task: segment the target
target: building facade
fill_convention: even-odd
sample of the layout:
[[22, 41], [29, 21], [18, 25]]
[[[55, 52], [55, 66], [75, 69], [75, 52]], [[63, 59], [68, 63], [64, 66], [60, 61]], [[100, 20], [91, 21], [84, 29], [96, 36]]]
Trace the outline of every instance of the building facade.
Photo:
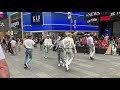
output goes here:
[[99, 31], [99, 37], [103, 35], [109, 34], [107, 35], [111, 36], [115, 36], [120, 37], [120, 12], [88, 12], [86, 15], [86, 19], [88, 24], [93, 25], [98, 25], [100, 30]]

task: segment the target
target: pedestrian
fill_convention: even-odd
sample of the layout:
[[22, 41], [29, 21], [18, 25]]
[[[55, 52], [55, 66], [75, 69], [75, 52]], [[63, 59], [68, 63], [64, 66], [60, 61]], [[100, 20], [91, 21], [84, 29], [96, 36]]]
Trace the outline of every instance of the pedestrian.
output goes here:
[[90, 59], [93, 60], [95, 59], [93, 57], [95, 53], [95, 47], [93, 38], [93, 34], [90, 34], [88, 38], [87, 39], [87, 45], [89, 46], [90, 54]]
[[85, 53], [90, 54], [89, 49], [89, 45], [88, 47], [87, 42], [88, 34], [84, 35], [87, 37], [85, 37], [84, 46], [84, 54], [87, 54]]
[[13, 55], [16, 55], [17, 54], [16, 49], [16, 42], [13, 36], [11, 43], [11, 47], [13, 52]]
[[48, 50], [52, 45], [52, 41], [49, 35], [47, 35], [47, 37], [44, 41], [44, 47], [45, 53], [45, 57], [46, 59], [48, 55], [46, 54], [48, 54]]
[[9, 68], [5, 60], [5, 56], [1, 46], [0, 44], [0, 78], [10, 78], [10, 75]]
[[9, 53], [13, 54], [12, 47], [11, 46], [11, 42], [10, 44], [11, 40], [9, 38], [8, 40], [8, 49]]
[[40, 44], [40, 50], [42, 51], [43, 46], [43, 42], [44, 42], [42, 38], [41, 37], [39, 42]]
[[117, 44], [114, 38], [110, 41], [110, 42], [112, 46], [112, 55], [116, 55], [117, 45]]
[[118, 43], [117, 48], [117, 50], [120, 57], [120, 37], [117, 42]]
[[57, 39], [56, 44], [56, 49], [58, 53], [58, 66], [61, 66], [62, 64], [63, 68], [65, 63], [64, 60], [64, 50], [62, 40], [63, 40], [63, 36], [61, 35], [59, 36], [61, 37]]
[[2, 45], [3, 49], [6, 53], [6, 47], [7, 43], [5, 38], [3, 36]]
[[74, 49], [74, 53], [78, 53], [77, 52], [74, 42], [73, 38], [72, 37], [71, 39], [72, 35], [71, 33], [67, 33], [67, 37], [62, 40], [63, 44], [64, 52], [65, 59], [64, 57], [65, 61], [65, 67], [67, 72], [69, 69], [68, 65], [69, 67], [73, 59], [74, 55], [73, 56], [73, 51]]
[[24, 42], [23, 44], [26, 50], [25, 51], [25, 56], [24, 69], [28, 68], [28, 65], [32, 59], [32, 56], [33, 46], [35, 46], [35, 43], [32, 39], [32, 35], [28, 35], [28, 37]]
[[21, 41], [18, 37], [18, 45], [17, 45], [19, 53], [21, 50]]

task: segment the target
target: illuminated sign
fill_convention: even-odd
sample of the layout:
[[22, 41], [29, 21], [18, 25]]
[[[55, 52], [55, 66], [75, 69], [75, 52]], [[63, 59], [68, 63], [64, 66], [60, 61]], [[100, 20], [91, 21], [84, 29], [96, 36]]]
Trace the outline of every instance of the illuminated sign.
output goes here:
[[100, 17], [100, 21], [105, 21], [110, 20], [111, 17], [109, 16], [102, 16], [104, 17]]
[[89, 20], [88, 19], [87, 23], [95, 22], [99, 20], [97, 18], [93, 18]]
[[21, 28], [21, 19], [18, 19], [11, 22], [11, 28], [12, 30]]
[[32, 26], [37, 25], [43, 25], [43, 23], [42, 12], [32, 12], [31, 15], [31, 24]]
[[99, 16], [100, 14], [100, 12], [91, 12], [87, 14], [86, 13], [86, 17], [88, 17]]
[[2, 12], [0, 12], [0, 18], [4, 18], [4, 13]]
[[120, 12], [112, 12], [111, 15], [111, 17], [116, 15], [120, 15]]

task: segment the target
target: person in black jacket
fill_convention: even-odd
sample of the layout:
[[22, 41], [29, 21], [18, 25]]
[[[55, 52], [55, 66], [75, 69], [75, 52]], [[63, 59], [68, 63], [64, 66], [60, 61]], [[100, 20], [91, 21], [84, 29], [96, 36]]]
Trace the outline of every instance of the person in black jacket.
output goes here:
[[39, 40], [40, 46], [40, 50], [42, 51], [44, 39], [40, 38], [40, 42]]

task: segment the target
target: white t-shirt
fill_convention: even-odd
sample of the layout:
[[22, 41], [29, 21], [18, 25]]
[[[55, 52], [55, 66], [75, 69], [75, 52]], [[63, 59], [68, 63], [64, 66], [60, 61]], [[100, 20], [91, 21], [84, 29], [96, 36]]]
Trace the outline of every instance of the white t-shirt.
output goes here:
[[5, 59], [5, 56], [1, 46], [0, 44], [0, 60], [3, 59]]
[[87, 38], [87, 45], [92, 46], [94, 46], [93, 37], [91, 37], [91, 36]]
[[26, 48], [32, 49], [34, 44], [36, 43], [31, 39], [26, 39], [23, 44], [24, 46], [25, 44]]
[[16, 41], [14, 40], [11, 41], [11, 46], [15, 46], [16, 45]]
[[47, 37], [44, 41], [44, 46], [51, 46], [52, 44], [52, 40], [49, 38], [48, 40]]
[[74, 48], [75, 46], [73, 38], [67, 37], [62, 40], [63, 42], [64, 49], [65, 48]]

